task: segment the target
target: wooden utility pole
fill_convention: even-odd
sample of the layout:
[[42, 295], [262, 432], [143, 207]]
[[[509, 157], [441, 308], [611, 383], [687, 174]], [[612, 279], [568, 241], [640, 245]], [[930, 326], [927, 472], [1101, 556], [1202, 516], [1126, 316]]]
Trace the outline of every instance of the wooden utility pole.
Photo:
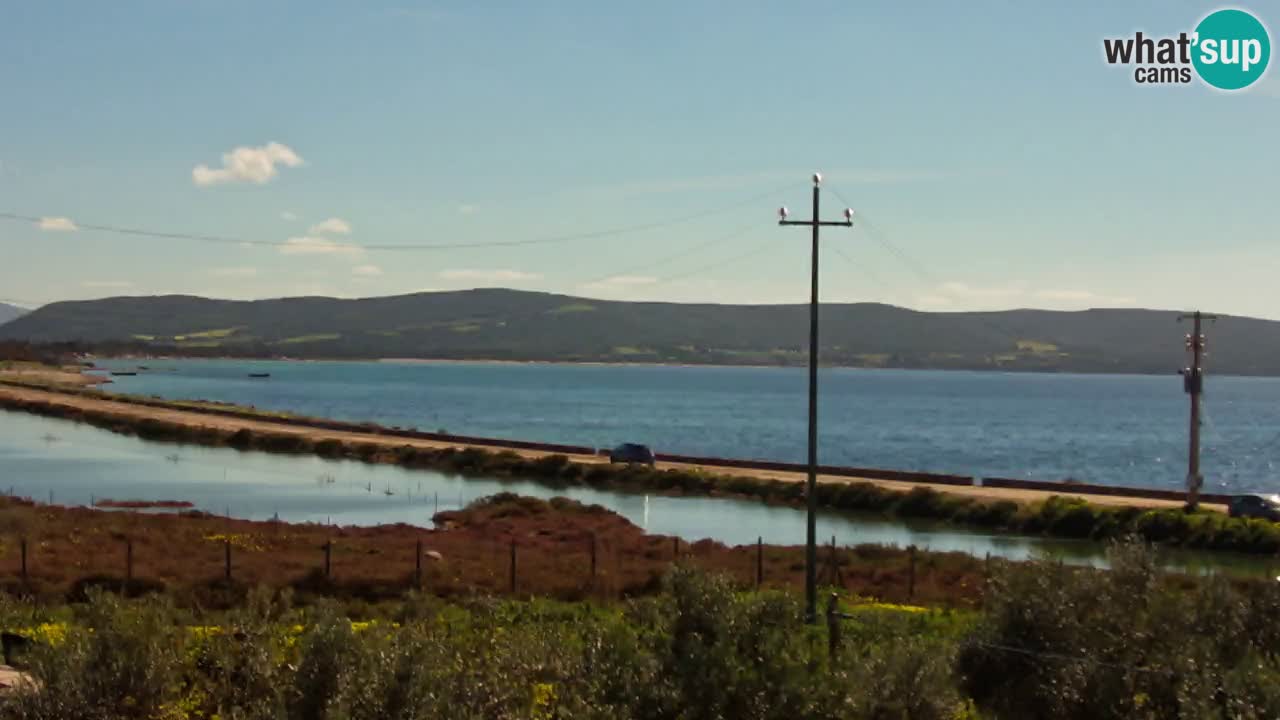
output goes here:
[[1184, 378], [1184, 390], [1190, 397], [1189, 443], [1188, 449], [1187, 496], [1186, 507], [1190, 510], [1197, 509], [1200, 491], [1203, 485], [1203, 476], [1200, 471], [1200, 436], [1201, 396], [1203, 392], [1203, 369], [1202, 364], [1205, 345], [1205, 338], [1202, 332], [1202, 320], [1216, 320], [1218, 316], [1196, 312], [1179, 316], [1179, 321], [1187, 319], [1193, 320], [1193, 332], [1187, 335], [1185, 340], [1186, 348], [1191, 354], [1191, 365], [1180, 371]]
[[821, 175], [817, 173], [813, 174], [812, 214], [810, 221], [788, 220], [788, 210], [784, 207], [779, 209], [779, 225], [808, 226], [812, 228], [809, 357], [807, 469], [806, 499], [807, 503], [806, 566], [805, 582], [806, 602], [806, 622], [813, 625], [817, 620], [816, 484], [818, 458], [817, 449], [817, 421], [819, 339], [819, 231], [821, 226], [852, 226], [852, 211], [846, 208], [843, 221], [823, 221], [819, 219]]

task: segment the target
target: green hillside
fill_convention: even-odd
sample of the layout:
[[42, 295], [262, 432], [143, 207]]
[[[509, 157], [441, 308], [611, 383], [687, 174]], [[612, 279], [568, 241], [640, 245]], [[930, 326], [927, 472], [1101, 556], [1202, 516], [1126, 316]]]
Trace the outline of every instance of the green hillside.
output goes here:
[[[130, 297], [50, 304], [0, 328], [0, 338], [40, 342], [129, 343], [142, 350], [191, 354], [350, 358], [428, 358], [801, 365], [807, 360], [807, 305], [735, 305], [617, 302], [495, 288], [348, 300], [304, 297], [245, 302], [184, 296]], [[822, 356], [825, 363], [852, 366], [1172, 373], [1184, 362], [1183, 335], [1188, 329], [1175, 323], [1176, 312], [1130, 309], [1105, 309], [1070, 312], [1031, 310], [953, 313], [920, 312], [879, 304], [831, 304], [822, 308]], [[1209, 367], [1215, 373], [1280, 375], [1280, 322], [1226, 316], [1211, 327]]]

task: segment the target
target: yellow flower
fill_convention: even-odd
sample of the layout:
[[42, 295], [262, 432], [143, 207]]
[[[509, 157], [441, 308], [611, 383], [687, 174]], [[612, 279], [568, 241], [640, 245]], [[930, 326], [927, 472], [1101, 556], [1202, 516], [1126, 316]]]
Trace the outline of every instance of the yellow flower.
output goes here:
[[552, 718], [552, 708], [556, 701], [557, 697], [554, 685], [547, 683], [535, 683], [532, 688], [531, 716], [539, 720]]
[[928, 608], [918, 606], [876, 602], [866, 602], [853, 606], [855, 610], [878, 610], [894, 612], [915, 613], [922, 613], [929, 612]]
[[67, 623], [43, 623], [34, 627], [16, 629], [15, 633], [31, 639], [38, 643], [55, 647], [65, 643], [68, 630]]

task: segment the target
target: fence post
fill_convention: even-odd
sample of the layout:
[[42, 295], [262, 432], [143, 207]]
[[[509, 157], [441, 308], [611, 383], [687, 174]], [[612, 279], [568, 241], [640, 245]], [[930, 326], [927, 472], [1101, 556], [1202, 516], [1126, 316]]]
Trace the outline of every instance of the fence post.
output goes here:
[[415, 564], [415, 589], [421, 590], [422, 585], [422, 559], [423, 555], [422, 542], [421, 538], [416, 539]]
[[331, 559], [332, 539], [326, 540], [324, 547], [324, 575], [326, 580], [331, 579]]
[[510, 546], [510, 593], [515, 594], [517, 586], [517, 551], [516, 540], [512, 538]]
[[27, 554], [28, 542], [26, 537], [22, 537], [20, 542], [21, 554], [21, 577], [24, 584], [28, 581], [28, 567]]
[[909, 563], [908, 586], [908, 600], [914, 600], [916, 581], [917, 548], [914, 544], [909, 547]]
[[829, 559], [831, 571], [830, 582], [833, 586], [839, 584], [840, 576], [837, 554], [836, 536], [834, 534], [831, 539], [830, 552], [830, 559]]
[[132, 539], [126, 539], [126, 587], [133, 582], [133, 548]]
[[678, 560], [680, 552], [680, 538], [676, 535], [673, 539], [673, 562]]
[[758, 589], [764, 585], [764, 538], [756, 535], [755, 540], [755, 588]]
[[231, 551], [231, 543], [229, 539], [224, 539], [224, 578], [227, 582], [231, 582], [232, 574]]
[[840, 643], [840, 619], [837, 609], [837, 594], [833, 592], [829, 597], [827, 607], [828, 643], [829, 660], [834, 662]]
[[590, 548], [590, 586], [593, 590], [596, 586], [597, 568], [597, 540], [596, 535], [593, 531], [589, 536]]

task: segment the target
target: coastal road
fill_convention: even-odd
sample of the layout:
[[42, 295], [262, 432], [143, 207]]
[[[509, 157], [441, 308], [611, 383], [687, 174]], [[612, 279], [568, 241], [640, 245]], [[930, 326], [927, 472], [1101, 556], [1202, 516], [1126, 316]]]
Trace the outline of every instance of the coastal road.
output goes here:
[[[249, 419], [208, 413], [193, 409], [147, 406], [116, 401], [105, 397], [87, 396], [42, 389], [0, 385], [0, 400], [35, 401], [88, 411], [106, 412], [132, 418], [154, 418], [191, 427], [202, 427], [233, 431], [243, 428], [255, 431], [290, 434], [304, 437], [314, 442], [327, 439], [376, 444], [388, 447], [410, 446], [427, 448], [470, 447], [462, 443], [325, 429], [262, 418]], [[942, 493], [985, 500], [1009, 500], [1020, 503], [1041, 501], [1053, 495], [1080, 498], [1094, 504], [1148, 508], [1180, 508], [1180, 501], [1134, 497], [1072, 493], [1066, 488], [1052, 491], [953, 485], [842, 476], [820, 475], [819, 481], [825, 483], [866, 482], [889, 490], [907, 492], [917, 487], [926, 487]], [[728, 468], [679, 463], [659, 462], [658, 468], [699, 469], [711, 475], [735, 475], [798, 482], [806, 481], [805, 473], [743, 468]], [[540, 457], [554, 453], [543, 451], [487, 445], [469, 446], [492, 451], [508, 450], [527, 457]], [[591, 454], [568, 454], [572, 462], [588, 464], [609, 462], [606, 458]], [[1205, 509], [1226, 512], [1224, 505], [1204, 504]], [[0, 379], [5, 379], [5, 373], [0, 373]]]

